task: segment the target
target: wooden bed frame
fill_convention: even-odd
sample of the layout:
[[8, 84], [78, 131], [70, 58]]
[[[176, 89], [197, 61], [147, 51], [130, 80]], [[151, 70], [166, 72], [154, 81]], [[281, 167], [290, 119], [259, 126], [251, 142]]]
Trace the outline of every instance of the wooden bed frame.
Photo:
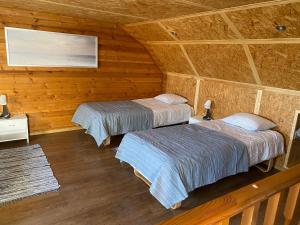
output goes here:
[[256, 165], [254, 166], [263, 172], [266, 173], [268, 172], [273, 168], [274, 164], [274, 158], [273, 158], [269, 160], [268, 161], [267, 168], [262, 167], [264, 166], [258, 165]]
[[[273, 158], [269, 160], [268, 161], [267, 168], [263, 168], [265, 167], [259, 165], [255, 165], [255, 167], [256, 167], [260, 170], [265, 173], [269, 172], [273, 167], [274, 163], [274, 159]], [[141, 174], [138, 170], [134, 168], [134, 172], [135, 176], [142, 180], [145, 183], [150, 187], [151, 186], [151, 182]], [[170, 208], [173, 210], [177, 209], [181, 207], [181, 202], [179, 202], [175, 204]]]
[[[138, 170], [134, 169], [134, 174], [143, 181], [149, 186], [151, 185], [151, 182], [144, 177]], [[171, 209], [173, 210], [177, 209], [181, 207], [181, 201], [177, 203], [172, 206]]]
[[111, 139], [111, 138], [109, 135], [103, 142], [103, 146], [107, 146], [110, 145]]

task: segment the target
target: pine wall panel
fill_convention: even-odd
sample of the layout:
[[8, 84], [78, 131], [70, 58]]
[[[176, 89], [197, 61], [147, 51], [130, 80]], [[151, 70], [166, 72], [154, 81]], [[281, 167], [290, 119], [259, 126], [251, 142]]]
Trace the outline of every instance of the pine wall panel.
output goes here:
[[[26, 11], [12, 10], [1, 8], [0, 13], [0, 94], [8, 94], [8, 106], [12, 114], [27, 113], [29, 117], [30, 127], [31, 133], [36, 132], [41, 132], [67, 128], [75, 126], [71, 123], [71, 118], [76, 108], [80, 103], [88, 101], [101, 101], [135, 99], [135, 98], [152, 97], [162, 92], [162, 74], [144, 47], [120, 28], [100, 26], [96, 22], [87, 20]], [[5, 25], [6, 26], [80, 34], [96, 35], [99, 39], [99, 69], [71, 68], [7, 67], [4, 29]]]

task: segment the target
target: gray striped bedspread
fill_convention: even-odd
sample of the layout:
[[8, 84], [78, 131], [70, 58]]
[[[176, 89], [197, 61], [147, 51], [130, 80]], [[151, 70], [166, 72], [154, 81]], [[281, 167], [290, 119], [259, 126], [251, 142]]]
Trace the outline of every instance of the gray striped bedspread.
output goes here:
[[72, 122], [78, 124], [85, 129], [87, 133], [93, 136], [96, 141], [99, 147], [105, 139], [110, 136], [115, 135], [124, 134], [131, 131], [145, 130], [153, 127], [153, 111], [150, 109], [142, 105], [132, 101], [114, 101], [112, 102], [94, 102], [81, 104], [77, 109], [74, 115], [73, 114]]
[[116, 156], [120, 160], [128, 163], [143, 174], [151, 183], [150, 192], [164, 207], [169, 208], [176, 203], [181, 201], [188, 197], [188, 193], [197, 188], [208, 184], [213, 183], [222, 178], [242, 172], [248, 171], [249, 165], [249, 159], [246, 145], [242, 142], [228, 135], [197, 125], [189, 124], [144, 131], [135, 132], [126, 134], [119, 147]]

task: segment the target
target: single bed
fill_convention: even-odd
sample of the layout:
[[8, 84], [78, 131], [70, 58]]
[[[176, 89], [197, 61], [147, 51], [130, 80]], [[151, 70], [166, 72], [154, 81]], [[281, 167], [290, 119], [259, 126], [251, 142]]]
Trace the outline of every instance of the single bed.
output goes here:
[[193, 108], [187, 104], [169, 104], [158, 100], [154, 98], [147, 98], [145, 99], [140, 99], [129, 101], [98, 102], [82, 103], [77, 109], [72, 118], [72, 122], [80, 126], [85, 129], [87, 133], [93, 136], [98, 146], [100, 146], [103, 142], [108, 144], [110, 136], [118, 135], [133, 131], [145, 130], [158, 127], [172, 125], [187, 122], [193, 114]]
[[129, 164], [134, 168], [135, 174], [141, 178], [150, 185], [150, 193], [166, 208], [178, 208], [183, 200], [188, 197], [188, 193], [197, 188], [215, 182], [220, 179], [242, 172], [246, 172], [250, 166], [255, 165], [266, 160], [272, 159], [284, 153], [284, 147], [282, 135], [275, 131], [271, 130], [252, 132], [226, 123], [221, 120], [216, 120], [212, 121], [206, 121], [196, 124], [181, 125], [138, 132], [129, 133], [125, 135], [117, 151], [116, 158]]

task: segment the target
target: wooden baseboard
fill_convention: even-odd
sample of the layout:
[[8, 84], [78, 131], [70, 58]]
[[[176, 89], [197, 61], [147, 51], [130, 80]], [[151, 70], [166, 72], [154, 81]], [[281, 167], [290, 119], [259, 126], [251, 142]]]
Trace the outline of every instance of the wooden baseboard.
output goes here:
[[31, 136], [37, 135], [48, 134], [55, 133], [64, 132], [78, 130], [84, 129], [80, 127], [68, 127], [66, 128], [54, 129], [50, 130], [42, 131], [31, 132], [30, 135]]

